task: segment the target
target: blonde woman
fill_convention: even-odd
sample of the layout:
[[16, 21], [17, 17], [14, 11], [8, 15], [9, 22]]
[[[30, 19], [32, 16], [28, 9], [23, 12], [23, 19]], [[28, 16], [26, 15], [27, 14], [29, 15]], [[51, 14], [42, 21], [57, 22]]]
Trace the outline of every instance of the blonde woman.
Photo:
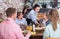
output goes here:
[[57, 10], [53, 9], [52, 9], [49, 14], [49, 18], [51, 21], [51, 22], [46, 28], [44, 32], [43, 39], [50, 38], [60, 38], [60, 23], [58, 21], [59, 18]]

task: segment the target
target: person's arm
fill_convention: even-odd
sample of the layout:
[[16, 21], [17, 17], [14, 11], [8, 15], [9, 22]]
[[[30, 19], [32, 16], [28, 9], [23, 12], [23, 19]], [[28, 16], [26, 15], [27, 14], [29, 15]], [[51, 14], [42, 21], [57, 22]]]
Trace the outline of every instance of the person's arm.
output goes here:
[[36, 14], [35, 16], [33, 11], [30, 15], [31, 20], [35, 23], [38, 23], [37, 20]]
[[28, 33], [25, 38], [22, 32], [21, 27], [20, 29], [18, 25], [16, 28], [16, 33], [15, 34], [17, 38], [18, 39], [29, 39], [30, 35], [31, 37], [31, 32], [28, 32]]
[[43, 39], [45, 39], [49, 38], [49, 30], [47, 26], [46, 28], [43, 35]]

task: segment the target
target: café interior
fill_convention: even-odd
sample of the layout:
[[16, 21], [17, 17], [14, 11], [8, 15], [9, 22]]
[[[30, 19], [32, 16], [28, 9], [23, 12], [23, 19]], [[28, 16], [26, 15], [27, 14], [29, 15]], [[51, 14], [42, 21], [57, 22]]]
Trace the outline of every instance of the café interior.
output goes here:
[[[59, 17], [60, 18], [60, 14], [59, 14], [60, 13], [60, 0], [0, 0], [0, 23], [2, 23], [8, 17], [6, 16], [6, 12], [5, 11], [6, 9], [10, 7], [13, 7], [17, 9], [17, 13], [20, 13], [20, 19], [21, 17], [27, 19], [25, 20], [26, 22], [24, 22], [24, 20], [19, 21], [19, 20], [15, 22], [19, 25], [19, 27], [21, 28], [23, 36], [24, 35], [24, 38], [26, 35], [28, 31], [31, 31], [31, 36], [29, 37], [29, 39], [43, 39], [44, 36], [44, 32], [47, 26], [48, 27], [48, 25], [50, 24], [51, 20], [49, 19], [49, 17], [50, 16], [49, 13], [50, 13], [51, 9], [54, 9], [53, 12], [54, 10], [57, 10]], [[34, 12], [31, 12], [33, 10], [33, 7], [35, 6], [35, 4], [38, 4], [39, 6], [38, 7], [40, 6], [39, 12], [36, 12], [37, 13], [37, 20], [36, 20], [38, 23], [34, 23], [34, 20], [36, 16], [34, 17], [34, 16], [32, 16], [33, 14], [32, 13], [34, 13]], [[59, 38], [53, 38], [53, 37], [52, 38], [47, 38], [47, 39], [59, 39]], [[29, 17], [26, 16], [30, 13], [30, 15], [29, 16], [31, 16], [30, 18], [32, 19], [29, 19]], [[59, 19], [59, 22], [60, 22], [60, 19]], [[21, 13], [23, 14], [21, 15]], [[21, 23], [20, 25], [19, 23]], [[57, 36], [60, 37], [60, 36]], [[28, 22], [26, 23], [26, 22]], [[36, 8], [36, 7], [35, 7]], [[31, 13], [30, 12], [31, 12]], [[18, 14], [19, 15], [19, 14]], [[56, 15], [57, 16], [57, 15]], [[18, 16], [19, 17], [19, 16]], [[47, 35], [47, 34], [46, 34]], [[54, 36], [54, 35], [53, 35]]]

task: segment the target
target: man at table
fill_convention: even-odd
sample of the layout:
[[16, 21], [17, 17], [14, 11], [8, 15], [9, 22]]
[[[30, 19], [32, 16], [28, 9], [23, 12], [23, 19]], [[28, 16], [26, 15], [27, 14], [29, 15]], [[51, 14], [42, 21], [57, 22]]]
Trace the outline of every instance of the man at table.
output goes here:
[[0, 24], [0, 39], [29, 39], [30, 35], [31, 35], [30, 30], [26, 36], [25, 38], [23, 34], [22, 35], [22, 30], [20, 28], [14, 21], [16, 19], [17, 13], [16, 9], [11, 7], [6, 10], [7, 19], [5, 20], [1, 23]]

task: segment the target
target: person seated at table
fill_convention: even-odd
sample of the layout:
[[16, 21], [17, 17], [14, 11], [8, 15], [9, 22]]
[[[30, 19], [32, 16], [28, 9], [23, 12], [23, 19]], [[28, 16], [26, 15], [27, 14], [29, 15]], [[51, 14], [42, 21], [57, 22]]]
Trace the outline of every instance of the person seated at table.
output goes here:
[[1, 23], [0, 24], [0, 39], [29, 39], [30, 35], [31, 37], [31, 33], [32, 32], [28, 31], [26, 36], [24, 37], [23, 33], [22, 35], [22, 31], [21, 28], [15, 23], [16, 15], [17, 17], [17, 12], [15, 8], [9, 7], [6, 11], [7, 19], [5, 20]]
[[58, 11], [54, 9], [52, 9], [49, 13], [49, 19], [52, 21], [50, 23], [46, 28], [43, 35], [43, 39], [50, 38], [60, 38], [60, 23], [58, 21], [59, 18]]
[[44, 14], [44, 15], [42, 23], [46, 26], [50, 23], [50, 19], [48, 19], [48, 15], [45, 11]]
[[24, 26], [25, 28], [27, 26], [27, 22], [25, 18], [23, 18], [23, 16], [22, 12], [17, 12], [17, 17], [15, 21], [19, 26], [20, 24], [20, 27], [24, 29]]
[[39, 24], [37, 21], [37, 13], [39, 12], [40, 8], [41, 7], [37, 4], [35, 4], [32, 10], [28, 13], [27, 18], [32, 20], [32, 22], [36, 23], [34, 24]]
[[50, 23], [50, 19], [48, 19], [48, 15], [46, 12], [40, 14], [43, 14], [41, 18], [39, 19], [41, 20], [38, 20], [39, 23], [45, 26], [46, 26]]

